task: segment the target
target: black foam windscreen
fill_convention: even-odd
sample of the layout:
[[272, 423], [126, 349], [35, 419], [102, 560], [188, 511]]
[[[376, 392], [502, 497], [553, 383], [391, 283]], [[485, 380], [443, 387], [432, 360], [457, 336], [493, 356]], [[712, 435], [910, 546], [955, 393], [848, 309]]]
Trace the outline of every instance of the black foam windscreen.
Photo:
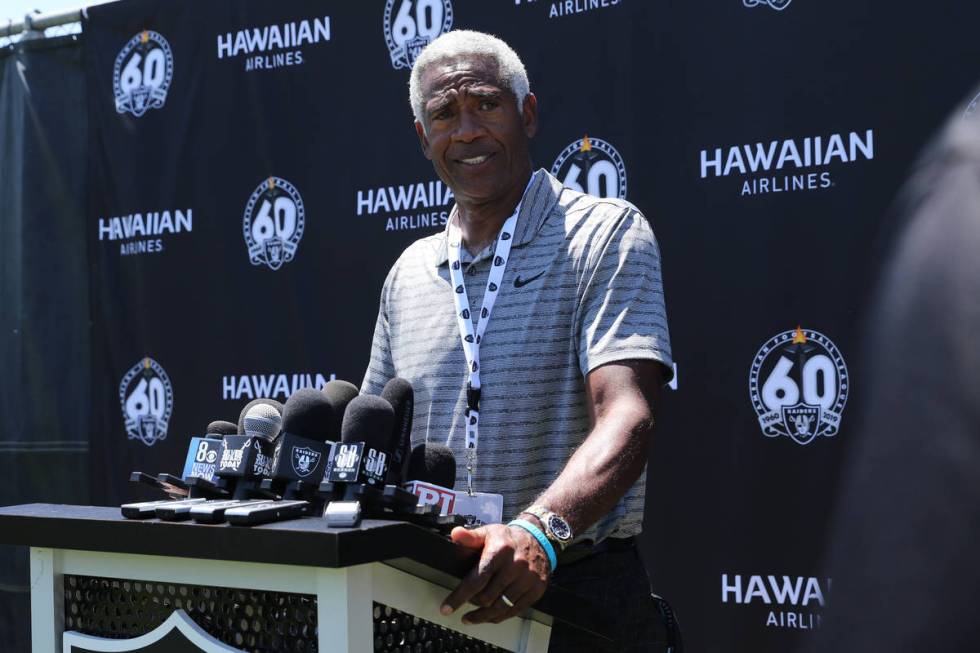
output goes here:
[[281, 416], [283, 412], [283, 404], [274, 399], [264, 398], [258, 398], [249, 402], [242, 410], [238, 419], [237, 426], [237, 435], [245, 435], [244, 424], [245, 416], [252, 407], [258, 404], [267, 404], [274, 407]]
[[412, 450], [409, 460], [407, 480], [417, 480], [452, 489], [455, 485], [457, 468], [455, 457], [447, 446], [433, 443], [421, 443]]
[[359, 395], [359, 389], [352, 383], [341, 380], [331, 380], [324, 385], [322, 392], [333, 408], [334, 416], [328, 431], [328, 440], [340, 441], [343, 418], [348, 404]]
[[389, 483], [400, 483], [406, 480], [411, 480], [406, 476], [411, 450], [411, 438], [414, 407], [414, 391], [411, 383], [401, 377], [395, 377], [388, 381], [382, 391], [380, 396], [385, 399], [392, 405], [395, 416], [393, 435], [393, 462], [389, 469]]
[[217, 420], [209, 423], [204, 434], [209, 435], [214, 435], [219, 436], [230, 435], [234, 435], [238, 433], [236, 424], [228, 421], [221, 420]]
[[319, 441], [325, 441], [331, 439], [328, 432], [334, 419], [334, 408], [323, 393], [312, 388], [302, 388], [294, 392], [285, 402], [283, 410], [283, 432]]
[[394, 410], [388, 401], [378, 396], [370, 395], [363, 395], [353, 398], [348, 404], [342, 420], [341, 437], [341, 442], [363, 442], [369, 446], [389, 453], [392, 448], [392, 433], [394, 421]]

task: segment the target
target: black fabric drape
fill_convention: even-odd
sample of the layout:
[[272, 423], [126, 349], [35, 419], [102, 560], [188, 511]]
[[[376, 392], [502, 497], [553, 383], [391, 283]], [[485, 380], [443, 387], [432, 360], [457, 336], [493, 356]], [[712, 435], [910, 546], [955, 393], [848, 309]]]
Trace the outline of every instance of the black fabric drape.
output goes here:
[[[63, 38], [23, 42], [0, 53], [0, 194], [3, 206], [0, 221], [0, 354], [0, 505], [39, 501], [87, 503], [89, 376], [90, 365], [88, 271], [84, 214], [87, 118], [84, 100], [86, 84], [78, 35]], [[29, 651], [29, 587], [27, 548], [2, 546], [0, 550], [0, 651]]]

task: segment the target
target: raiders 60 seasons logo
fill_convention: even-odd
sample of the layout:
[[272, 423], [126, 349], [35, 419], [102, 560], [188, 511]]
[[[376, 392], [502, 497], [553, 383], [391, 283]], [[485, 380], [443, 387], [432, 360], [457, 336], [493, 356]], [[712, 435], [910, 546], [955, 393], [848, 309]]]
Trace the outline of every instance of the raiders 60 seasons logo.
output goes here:
[[833, 436], [837, 433], [849, 389], [848, 370], [840, 352], [830, 339], [818, 332], [798, 327], [776, 335], [763, 345], [756, 355], [750, 371], [750, 396], [764, 434], [768, 437], [786, 436], [801, 445], [808, 444], [819, 436]]
[[625, 165], [621, 156], [611, 144], [603, 140], [586, 135], [581, 139], [574, 141], [559, 154], [551, 169], [551, 173], [559, 179], [566, 188], [598, 197], [626, 199], [627, 187], [627, 178]]
[[119, 397], [123, 413], [125, 428], [129, 438], [139, 440], [148, 446], [166, 438], [169, 422], [173, 408], [173, 387], [167, 374], [160, 364], [151, 358], [145, 357], [126, 372], [119, 386]]
[[163, 107], [173, 78], [174, 62], [173, 55], [168, 41], [159, 33], [151, 30], [145, 30], [130, 39], [119, 53], [115, 61], [113, 72], [113, 86], [117, 113], [131, 113], [135, 118], [144, 115], [150, 108], [157, 109]]
[[247, 203], [243, 218], [243, 233], [252, 265], [265, 265], [274, 271], [294, 258], [305, 227], [305, 208], [298, 190], [286, 180], [273, 176], [260, 184], [252, 193]]
[[387, 0], [384, 12], [384, 35], [389, 51], [392, 65], [395, 69], [406, 68], [411, 69], [422, 49], [436, 38], [451, 29], [453, 22], [453, 8], [450, 0]]

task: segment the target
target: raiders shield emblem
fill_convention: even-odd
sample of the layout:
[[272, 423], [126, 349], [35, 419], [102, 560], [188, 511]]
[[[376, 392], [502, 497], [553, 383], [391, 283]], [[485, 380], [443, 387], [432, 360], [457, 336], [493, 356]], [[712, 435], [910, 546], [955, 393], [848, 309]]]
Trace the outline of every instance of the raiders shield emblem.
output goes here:
[[321, 453], [307, 447], [293, 447], [291, 458], [293, 468], [296, 474], [304, 478], [312, 474], [317, 467], [321, 457]]
[[784, 406], [782, 410], [783, 424], [791, 438], [799, 444], [807, 444], [816, 437], [821, 419], [821, 407], [801, 403], [791, 406]]

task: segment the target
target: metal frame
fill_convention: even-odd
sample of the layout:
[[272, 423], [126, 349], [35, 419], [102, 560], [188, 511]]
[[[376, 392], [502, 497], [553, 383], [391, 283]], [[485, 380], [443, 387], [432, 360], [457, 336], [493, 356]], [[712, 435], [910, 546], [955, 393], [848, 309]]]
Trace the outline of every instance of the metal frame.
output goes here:
[[144, 581], [216, 586], [312, 594], [318, 598], [319, 650], [355, 653], [373, 650], [372, 602], [377, 601], [396, 609], [502, 648], [520, 653], [543, 652], [547, 650], [551, 628], [538, 618], [515, 618], [500, 624], [463, 625], [460, 619], [463, 610], [447, 618], [437, 610], [448, 590], [446, 586], [382, 563], [373, 563], [337, 569], [280, 564], [268, 564], [30, 547], [32, 651], [61, 651], [63, 647], [63, 576], [73, 574]]
[[23, 18], [16, 20], [9, 18], [3, 19], [0, 23], [0, 38], [14, 36], [25, 32], [24, 38], [37, 38], [42, 36], [45, 29], [77, 22], [81, 20], [84, 7], [71, 9], [35, 14], [26, 14]]
[[114, 1], [116, 0], [97, 0], [75, 8], [38, 13], [29, 13], [17, 19], [0, 15], [0, 39], [8, 39], [23, 34], [22, 38], [26, 40], [44, 38], [46, 28], [58, 27], [80, 22], [88, 7]]

